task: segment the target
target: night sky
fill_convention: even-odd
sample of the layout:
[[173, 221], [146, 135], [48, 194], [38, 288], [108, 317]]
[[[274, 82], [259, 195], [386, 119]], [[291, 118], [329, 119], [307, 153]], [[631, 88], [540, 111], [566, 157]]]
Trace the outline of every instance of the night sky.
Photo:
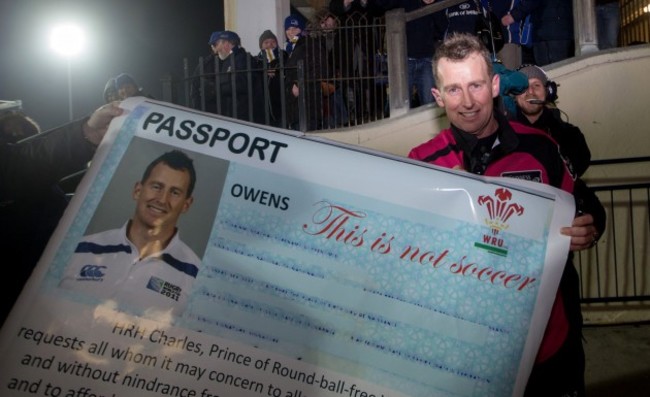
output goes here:
[[68, 62], [49, 48], [49, 33], [55, 25], [62, 22], [74, 22], [86, 31], [87, 44], [83, 53], [71, 61], [73, 109], [74, 118], [81, 118], [103, 104], [103, 89], [108, 79], [122, 72], [130, 73], [145, 91], [157, 99], [162, 99], [161, 77], [169, 74], [178, 79], [183, 78], [183, 58], [188, 58], [191, 71], [200, 57], [209, 53], [207, 42], [212, 31], [223, 29], [223, 0], [0, 0], [0, 100], [22, 100], [24, 111], [38, 122], [44, 131], [68, 122]]

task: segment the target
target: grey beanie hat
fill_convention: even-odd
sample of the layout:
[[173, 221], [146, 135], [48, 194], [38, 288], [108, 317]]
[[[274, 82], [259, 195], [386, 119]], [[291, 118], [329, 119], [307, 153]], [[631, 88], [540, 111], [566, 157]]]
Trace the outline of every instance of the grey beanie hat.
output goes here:
[[549, 79], [545, 72], [538, 66], [530, 64], [525, 64], [520, 67], [516, 70], [526, 75], [530, 79], [535, 78], [539, 79], [543, 84], [547, 84]]
[[277, 37], [273, 33], [271, 30], [266, 30], [260, 35], [259, 40], [259, 48], [261, 49], [263, 41], [264, 41], [271, 38], [275, 40], [277, 44]]

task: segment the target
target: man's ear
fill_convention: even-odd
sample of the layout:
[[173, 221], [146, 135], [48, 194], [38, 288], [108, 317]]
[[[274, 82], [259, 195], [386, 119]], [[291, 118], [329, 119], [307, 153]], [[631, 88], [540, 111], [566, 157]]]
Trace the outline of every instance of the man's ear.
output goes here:
[[440, 92], [437, 88], [433, 88], [432, 87], [431, 92], [439, 107], [444, 107], [444, 103]]
[[134, 186], [132, 194], [132, 198], [136, 201], [139, 197], [142, 189], [142, 185], [140, 181], [139, 181], [135, 183]]
[[182, 213], [184, 213], [188, 211], [191, 206], [193, 202], [193, 196], [186, 198], [184, 205], [183, 206]]
[[500, 95], [500, 75], [496, 72], [492, 78], [492, 94], [493, 98], [495, 98]]

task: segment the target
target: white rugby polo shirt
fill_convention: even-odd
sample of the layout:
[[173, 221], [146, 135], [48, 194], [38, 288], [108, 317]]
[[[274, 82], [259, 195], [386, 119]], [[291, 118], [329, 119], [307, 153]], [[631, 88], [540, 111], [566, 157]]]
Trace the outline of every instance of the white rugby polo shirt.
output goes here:
[[173, 315], [180, 315], [187, 303], [191, 287], [197, 275], [200, 260], [190, 248], [180, 240], [178, 231], [164, 250], [139, 260], [139, 251], [126, 237], [127, 222], [123, 227], [83, 237], [77, 246], [59, 287], [82, 292], [100, 299], [113, 299], [120, 304], [138, 310], [155, 309], [167, 311], [171, 309]]

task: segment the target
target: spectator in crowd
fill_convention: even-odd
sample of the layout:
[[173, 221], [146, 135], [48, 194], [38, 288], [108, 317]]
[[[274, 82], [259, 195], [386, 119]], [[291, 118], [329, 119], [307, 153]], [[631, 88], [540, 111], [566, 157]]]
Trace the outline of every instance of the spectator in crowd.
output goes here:
[[40, 127], [37, 122], [25, 114], [21, 111], [11, 111], [0, 114], [0, 145], [16, 143], [21, 140], [40, 133]]
[[376, 71], [375, 54], [383, 50], [384, 38], [377, 25], [383, 24], [382, 18], [385, 12], [374, 0], [330, 0], [329, 7], [330, 12], [338, 18], [341, 33], [342, 53], [347, 61], [341, 71], [341, 76], [349, 81], [353, 82], [352, 86], [344, 87], [345, 94], [351, 96], [354, 110], [350, 115], [351, 120], [358, 124], [368, 121], [380, 119], [385, 115], [384, 109], [385, 95], [382, 85], [375, 84], [374, 76]]
[[529, 1], [521, 1], [511, 9], [509, 13], [503, 16], [501, 20], [504, 26], [509, 26], [514, 23], [523, 21], [529, 14], [532, 25], [532, 39], [535, 64], [543, 66], [575, 56], [573, 0], [531, 0]]
[[[253, 56], [241, 46], [241, 40], [238, 34], [232, 31], [224, 31], [218, 36], [217, 55], [217, 79], [219, 86], [221, 111], [219, 114], [237, 119], [259, 123], [264, 123], [264, 97], [258, 94], [263, 91], [263, 83], [261, 71], [255, 69], [256, 62]], [[232, 77], [234, 73], [234, 84]]]
[[206, 111], [212, 113], [217, 113], [217, 96], [215, 82], [215, 60], [218, 56], [219, 51], [219, 47], [221, 43], [218, 39], [222, 31], [216, 31], [211, 33], [208, 43], [210, 50], [210, 54], [202, 57], [194, 72], [190, 87], [190, 106], [195, 109]]
[[[269, 51], [274, 52], [272, 51], [278, 48], [277, 36], [271, 31], [267, 29], [260, 35], [259, 40], [259, 47], [261, 51]], [[275, 57], [270, 60], [275, 59]]]
[[266, 74], [263, 79], [268, 89], [268, 98], [265, 98], [266, 106], [264, 106], [265, 111], [268, 115], [268, 123], [273, 126], [280, 127], [286, 127], [283, 123], [283, 117], [286, 125], [286, 119], [281, 105], [286, 102], [286, 98], [281, 98], [285, 95], [283, 78], [284, 72], [284, 67], [288, 58], [288, 54], [283, 49], [279, 48], [277, 37], [271, 30], [266, 30], [259, 36], [259, 44], [260, 52], [258, 55], [257, 60], [262, 69], [266, 68]]
[[476, 34], [476, 29], [477, 21], [482, 11], [482, 6], [480, 2], [474, 0], [470, 0], [445, 9], [445, 13], [448, 21], [445, 36], [450, 36], [456, 33], [463, 33]]
[[[406, 23], [407, 56], [408, 68], [408, 84], [410, 93], [414, 88], [418, 96], [417, 101], [411, 101], [411, 107], [435, 103], [431, 90], [435, 85], [431, 61], [436, 48], [443, 39], [447, 26], [447, 19], [443, 10], [419, 18]], [[410, 12], [434, 3], [436, 0], [376, 0], [376, 3], [386, 10], [390, 10], [403, 7], [405, 12]]]
[[[355, 104], [353, 100], [355, 87], [360, 86], [359, 79], [355, 74], [355, 52], [354, 37], [351, 30], [341, 26], [340, 18], [332, 12], [329, 7], [321, 7], [313, 17], [319, 22], [315, 28], [323, 35], [327, 52], [327, 71], [326, 75], [332, 77], [332, 85], [331, 90], [324, 90], [326, 97], [324, 103], [326, 113], [332, 113], [328, 125], [334, 127], [348, 123], [350, 119], [349, 115], [355, 113]], [[328, 95], [329, 91], [333, 91], [333, 95]]]
[[348, 68], [351, 59], [345, 50], [346, 47], [345, 38], [340, 31], [338, 18], [326, 7], [322, 7], [315, 12], [313, 19], [319, 24], [313, 33], [317, 35], [324, 42], [326, 67], [327, 68], [324, 74], [328, 79], [321, 82], [323, 97], [324, 128], [335, 128], [348, 123], [349, 119], [348, 112], [343, 93], [346, 92], [347, 83], [347, 79], [343, 77], [343, 70], [351, 70]]
[[133, 309], [146, 311], [155, 309], [177, 315], [181, 314], [186, 304], [201, 261], [191, 248], [180, 239], [177, 223], [181, 215], [189, 210], [194, 200], [193, 194], [196, 178], [193, 160], [180, 150], [171, 150], [154, 159], [146, 168], [141, 178], [133, 187], [131, 195], [135, 203], [134, 215], [120, 228], [108, 230], [83, 237], [76, 247], [60, 283], [60, 287], [81, 292], [99, 299], [112, 299]]
[[[316, 17], [310, 21], [307, 30], [298, 36], [291, 36], [290, 32], [291, 28], [287, 30], [287, 39], [299, 38], [294, 44], [287, 62], [287, 110], [288, 128], [296, 130], [315, 130], [322, 129], [324, 121], [323, 106], [323, 89], [330, 90], [325, 83], [328, 78], [327, 53], [326, 44], [319, 21]], [[300, 64], [304, 73], [304, 81], [300, 81], [298, 68]], [[304, 125], [301, 125], [301, 109], [304, 109]], [[294, 17], [288, 16], [285, 21], [293, 21]]]
[[[203, 69], [202, 81], [204, 85], [206, 110], [228, 117], [249, 121], [260, 121], [255, 111], [261, 107], [250, 106], [249, 99], [255, 102], [250, 96], [249, 92], [259, 93], [259, 90], [253, 90], [248, 83], [248, 74], [252, 72], [255, 63], [252, 57], [244, 48], [239, 45], [241, 41], [239, 35], [235, 32], [226, 30], [212, 34], [210, 40], [211, 46], [216, 56], [207, 59], [204, 64]], [[194, 79], [195, 89], [192, 94], [194, 98], [200, 97], [201, 87], [201, 79]], [[262, 84], [259, 76], [254, 76], [253, 85]], [[215, 98], [213, 102], [208, 98]]]
[[150, 95], [146, 94], [142, 88], [138, 86], [134, 78], [130, 74], [122, 73], [115, 77], [115, 87], [117, 91], [120, 101], [131, 97], [142, 96], [152, 98]]
[[[462, 169], [475, 174], [494, 176], [503, 176], [516, 172], [519, 177], [534, 176], [544, 183], [573, 192], [573, 178], [558, 152], [556, 143], [544, 133], [508, 120], [494, 109], [494, 100], [499, 94], [499, 75], [495, 74], [490, 53], [474, 34], [456, 34], [446, 38], [434, 56], [434, 70], [438, 87], [432, 91], [438, 105], [445, 108], [452, 128], [442, 131], [432, 139], [412, 149], [409, 154], [411, 158], [450, 168]], [[525, 392], [525, 396], [584, 396], [584, 352], [581, 339], [581, 318], [579, 296], [578, 275], [572, 263], [568, 261], [565, 268], [545, 332]], [[575, 250], [590, 246], [597, 237], [597, 230], [593, 223], [593, 217], [589, 214], [575, 218], [571, 227], [564, 227], [560, 232], [571, 237], [571, 249]]]
[[596, 0], [595, 3], [598, 46], [600, 50], [608, 49], [617, 47], [620, 27], [620, 15], [619, 0]]
[[514, 23], [504, 27], [501, 22], [502, 18], [510, 12], [521, 0], [491, 0], [490, 4], [495, 15], [499, 20], [498, 26], [502, 27], [504, 42], [503, 48], [498, 52], [497, 57], [500, 62], [508, 69], [513, 70], [517, 69], [523, 62], [523, 47], [528, 48], [532, 46], [532, 37], [531, 33], [532, 26], [530, 22], [530, 16], [528, 16], [518, 23]]
[[491, 10], [491, 5], [489, 0], [472, 0], [449, 7], [445, 10], [448, 22], [445, 36], [449, 36], [455, 33], [467, 33], [477, 35], [492, 54], [493, 60], [497, 60], [497, 53], [502, 49], [504, 41], [501, 27], [497, 20], [493, 18], [494, 13]]
[[120, 100], [120, 99], [116, 86], [116, 82], [114, 77], [110, 77], [105, 85], [103, 93], [103, 98], [105, 103], [111, 103], [111, 102]]
[[284, 22], [285, 34], [285, 49], [286, 53], [290, 55], [293, 51], [300, 37], [304, 34], [305, 26], [303, 19], [301, 17], [294, 15], [290, 15], [285, 18]]
[[0, 143], [0, 224], [12, 226], [0, 228], [0, 249], [7, 258], [12, 258], [12, 277], [3, 277], [2, 288], [5, 296], [0, 305], [0, 323], [4, 321], [22, 290], [23, 286], [31, 274], [68, 204], [68, 200], [57, 184], [63, 178], [86, 168], [108, 128], [109, 122], [123, 112], [114, 102], [101, 107], [89, 116], [48, 131], [43, 132], [14, 144]]

